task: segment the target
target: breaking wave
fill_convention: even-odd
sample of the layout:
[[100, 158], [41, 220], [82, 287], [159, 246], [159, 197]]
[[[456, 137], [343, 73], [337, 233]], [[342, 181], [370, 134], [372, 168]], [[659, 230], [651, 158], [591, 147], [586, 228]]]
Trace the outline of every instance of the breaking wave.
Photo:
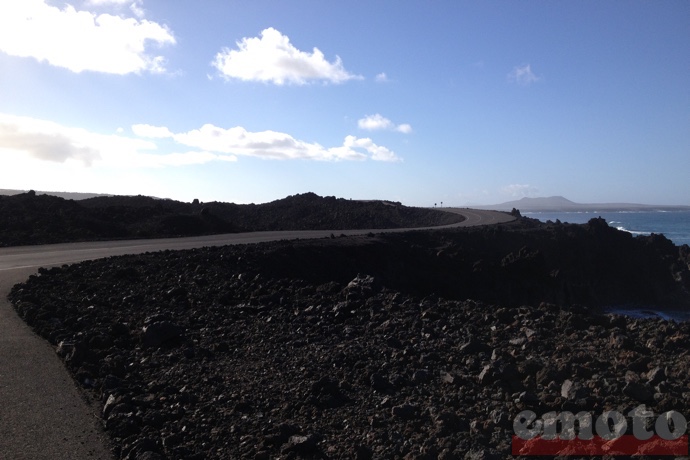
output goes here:
[[636, 231], [630, 230], [622, 226], [616, 226], [616, 227], [618, 230], [627, 232], [634, 235], [645, 235], [647, 236], [652, 234], [652, 232]]
[[658, 211], [634, 212], [608, 211], [604, 212], [582, 213], [565, 212], [555, 213], [528, 213], [544, 222], [549, 220], [553, 222], [557, 221], [583, 224], [596, 217], [603, 217], [612, 228], [627, 232], [634, 236], [647, 236], [653, 233], [664, 235], [677, 245], [690, 244], [690, 211], [684, 211], [662, 212]]

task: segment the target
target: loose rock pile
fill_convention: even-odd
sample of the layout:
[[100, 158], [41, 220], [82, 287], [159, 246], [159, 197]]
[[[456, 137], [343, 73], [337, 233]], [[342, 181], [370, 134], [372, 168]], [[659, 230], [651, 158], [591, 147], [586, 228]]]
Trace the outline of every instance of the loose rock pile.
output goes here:
[[[690, 324], [601, 314], [583, 304], [530, 303], [503, 305], [481, 299], [465, 300], [460, 290], [447, 290], [444, 297], [432, 293], [434, 284], [394, 282], [399, 273], [422, 277], [428, 267], [470, 266], [489, 277], [517, 264], [540, 273], [553, 259], [546, 246], [520, 250], [529, 232], [554, 231], [526, 222], [496, 230], [439, 232], [287, 242], [117, 257], [46, 270], [13, 290], [11, 297], [19, 314], [40, 334], [52, 342], [77, 381], [101, 406], [104, 426], [112, 438], [118, 459], [249, 459], [342, 458], [473, 459], [510, 458], [514, 416], [526, 408], [538, 414], [560, 410], [601, 412], [611, 408], [625, 413], [641, 404], [658, 414], [671, 409], [690, 417]], [[479, 240], [495, 241], [497, 256], [486, 250], [481, 263], [467, 255], [481, 249]], [[560, 287], [589, 278], [569, 271]], [[517, 246], [503, 247], [509, 233]], [[538, 280], [529, 299], [538, 299]], [[393, 267], [405, 262], [404, 271]], [[626, 263], [636, 258], [626, 253]]]

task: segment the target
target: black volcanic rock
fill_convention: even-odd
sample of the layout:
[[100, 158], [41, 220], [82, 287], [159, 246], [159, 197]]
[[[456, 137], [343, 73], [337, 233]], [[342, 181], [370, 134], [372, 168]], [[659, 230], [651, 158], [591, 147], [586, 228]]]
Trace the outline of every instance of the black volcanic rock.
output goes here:
[[684, 282], [688, 274], [688, 265], [683, 262], [684, 247], [678, 248], [661, 235], [636, 237], [608, 226], [604, 220], [595, 219], [584, 225], [569, 224], [549, 225], [525, 218], [502, 226], [383, 234], [369, 238], [349, 238], [270, 245], [264, 250], [252, 254], [253, 271], [276, 277], [294, 277], [318, 284], [336, 281], [343, 283], [361, 279], [357, 274], [366, 273], [373, 276], [377, 283], [396, 290], [420, 296], [435, 294], [454, 299], [475, 299], [507, 306], [544, 302], [562, 305], [585, 305], [596, 307], [619, 305], [653, 305], [665, 307], [687, 307], [690, 294]]
[[[108, 258], [46, 270], [13, 289], [10, 297], [19, 315], [54, 346], [80, 387], [103, 406], [103, 422], [119, 458], [203, 459], [240, 458], [395, 458], [511, 458], [512, 419], [522, 411], [591, 411], [595, 416], [613, 408], [625, 413], [642, 403], [657, 415], [669, 410], [690, 413], [687, 382], [690, 323], [599, 314], [596, 306], [637, 301], [659, 305], [690, 306], [682, 280], [686, 253], [663, 238], [635, 238], [595, 221], [585, 225], [547, 225], [524, 219], [497, 227], [425, 231], [305, 241], [289, 241]], [[143, 347], [144, 329], [156, 325], [165, 339]]]
[[247, 231], [273, 230], [364, 229], [420, 227], [449, 224], [461, 221], [463, 217], [457, 214], [422, 208], [413, 208], [386, 201], [356, 201], [319, 196], [312, 193], [291, 196], [281, 200], [259, 205], [242, 205], [214, 202], [201, 204], [197, 199], [190, 203], [139, 196], [102, 196], [76, 201], [45, 195], [38, 195], [34, 192], [10, 196], [0, 196], [0, 246], [133, 238], [153, 238], [203, 235]]
[[183, 329], [179, 326], [169, 321], [162, 320], [164, 321], [155, 321], [143, 327], [142, 341], [143, 347], [158, 347], [166, 343], [179, 339], [183, 334]]

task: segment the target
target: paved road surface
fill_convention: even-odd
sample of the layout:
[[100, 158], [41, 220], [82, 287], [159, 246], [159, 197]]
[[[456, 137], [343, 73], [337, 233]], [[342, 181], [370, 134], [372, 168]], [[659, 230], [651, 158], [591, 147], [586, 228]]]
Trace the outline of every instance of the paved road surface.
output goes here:
[[[100, 408], [87, 404], [49, 343], [35, 335], [17, 315], [6, 298], [12, 286], [25, 280], [41, 266], [52, 266], [117, 255], [132, 254], [170, 249], [187, 249], [196, 247], [251, 243], [284, 239], [307, 238], [318, 238], [336, 234], [357, 235], [371, 232], [378, 233], [383, 230], [255, 232], [188, 238], [59, 244], [52, 245], [0, 248], [0, 460], [49, 460], [112, 459], [108, 446], [108, 440], [101, 427], [98, 416]], [[463, 222], [436, 228], [461, 227], [496, 224], [513, 220], [508, 214], [492, 211], [445, 208], [449, 211], [459, 213], [467, 217]], [[386, 230], [403, 231], [407, 229]]]

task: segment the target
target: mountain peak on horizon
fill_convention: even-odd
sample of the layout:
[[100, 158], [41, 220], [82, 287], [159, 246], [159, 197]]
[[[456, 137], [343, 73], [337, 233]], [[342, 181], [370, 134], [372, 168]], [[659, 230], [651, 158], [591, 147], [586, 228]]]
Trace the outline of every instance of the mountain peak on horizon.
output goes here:
[[571, 210], [581, 206], [583, 206], [562, 196], [551, 196], [547, 197], [523, 197], [519, 199], [494, 205], [478, 206], [478, 209], [508, 210], [514, 208], [523, 211], [548, 210]]
[[519, 199], [518, 201], [551, 201], [563, 203], [575, 203], [564, 196], [556, 195], [554, 196], [538, 196], [534, 197], [526, 196]]
[[575, 204], [574, 202], [562, 196], [551, 196], [549, 197], [524, 197], [516, 201], [521, 202], [538, 202], [554, 204]]
[[558, 211], [572, 212], [576, 211], [589, 212], [620, 210], [644, 210], [655, 209], [678, 210], [690, 210], [690, 206], [675, 205], [652, 205], [629, 203], [580, 203], [569, 200], [562, 196], [551, 196], [549, 197], [526, 197], [516, 200], [494, 205], [475, 206], [476, 209], [485, 209], [492, 210], [507, 211], [513, 208], [523, 211], [532, 212], [560, 212]]

